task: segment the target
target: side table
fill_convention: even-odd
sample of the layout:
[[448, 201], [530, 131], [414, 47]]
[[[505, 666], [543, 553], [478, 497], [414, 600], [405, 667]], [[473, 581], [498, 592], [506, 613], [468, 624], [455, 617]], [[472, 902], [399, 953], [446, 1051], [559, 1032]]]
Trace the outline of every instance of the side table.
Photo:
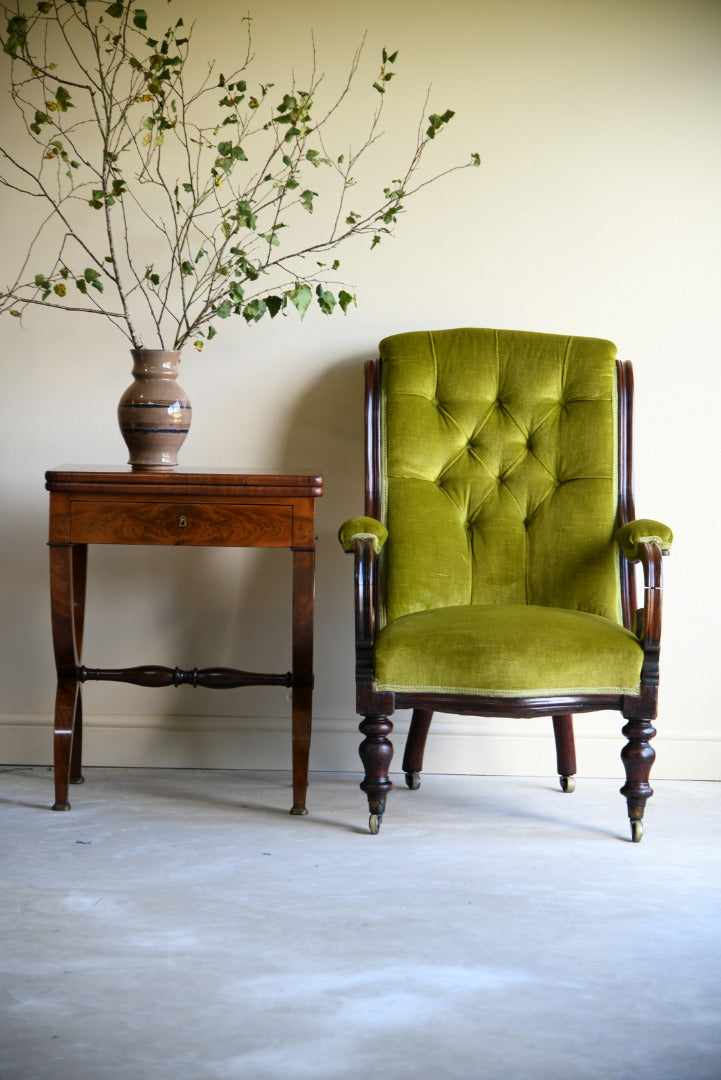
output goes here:
[[[190, 685], [222, 689], [254, 685], [282, 685], [292, 688], [292, 730], [293, 814], [307, 814], [306, 806], [313, 689], [313, 623], [315, 560], [315, 500], [323, 493], [323, 477], [312, 473], [288, 474], [260, 471], [238, 471], [180, 468], [169, 471], [133, 470], [129, 467], [81, 466], [64, 466], [46, 473], [46, 488], [50, 493], [49, 545], [52, 633], [57, 679], [54, 731], [55, 810], [69, 810], [68, 784], [82, 782], [82, 684], [88, 680], [115, 681], [151, 687]], [[87, 547], [91, 544], [289, 548], [292, 552], [292, 670], [285, 673], [257, 673], [222, 667], [184, 670], [154, 665], [115, 669], [85, 667], [81, 661], [86, 585]]]

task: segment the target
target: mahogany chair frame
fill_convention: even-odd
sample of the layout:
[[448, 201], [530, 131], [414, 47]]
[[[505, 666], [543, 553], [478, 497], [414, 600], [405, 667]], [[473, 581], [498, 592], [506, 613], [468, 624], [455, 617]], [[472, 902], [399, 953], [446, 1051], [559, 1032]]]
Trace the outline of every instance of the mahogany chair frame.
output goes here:
[[[359, 728], [364, 737], [358, 751], [366, 773], [360, 786], [368, 798], [371, 833], [378, 833], [388, 795], [394, 786], [387, 775], [393, 754], [391, 717], [396, 709], [413, 709], [402, 766], [408, 787], [419, 788], [426, 739], [434, 712], [509, 718], [552, 716], [558, 769], [562, 790], [573, 791], [576, 771], [573, 714], [604, 710], [619, 711], [627, 722], [621, 731], [627, 741], [620, 754], [627, 779], [620, 792], [626, 798], [633, 842], [639, 842], [643, 833], [642, 821], [647, 799], [654, 794], [649, 782], [655, 752], [649, 741], [657, 734], [652, 722], [657, 714], [662, 603], [662, 550], [658, 542], [639, 543], [638, 554], [644, 577], [644, 606], [638, 609], [634, 567], [619, 549], [623, 625], [638, 635], [644, 654], [639, 695], [586, 695], [555, 697], [490, 698], [476, 695], [375, 691], [373, 651], [379, 620], [383, 552], [376, 556], [370, 539], [359, 539], [355, 546], [356, 709], [364, 717]], [[381, 359], [368, 361], [365, 368], [365, 514], [380, 520], [382, 503], [381, 438]], [[618, 495], [617, 528], [635, 519], [633, 472], [633, 371], [630, 362], [617, 360], [618, 416]]]

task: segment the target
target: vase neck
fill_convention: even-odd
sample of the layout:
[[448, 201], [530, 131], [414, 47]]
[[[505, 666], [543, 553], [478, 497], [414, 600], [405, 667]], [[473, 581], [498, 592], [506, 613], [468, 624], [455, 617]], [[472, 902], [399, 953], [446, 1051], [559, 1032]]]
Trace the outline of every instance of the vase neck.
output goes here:
[[173, 378], [177, 376], [180, 357], [179, 351], [140, 348], [130, 350], [133, 361], [133, 376], [138, 377], [168, 377]]

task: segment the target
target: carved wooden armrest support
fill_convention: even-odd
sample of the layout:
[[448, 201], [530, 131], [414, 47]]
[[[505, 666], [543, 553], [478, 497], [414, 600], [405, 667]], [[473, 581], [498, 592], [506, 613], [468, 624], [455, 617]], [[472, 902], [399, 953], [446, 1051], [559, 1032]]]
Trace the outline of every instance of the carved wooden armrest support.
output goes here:
[[373, 647], [377, 623], [376, 600], [376, 583], [377, 561], [372, 538], [357, 539], [355, 546], [355, 630], [356, 652], [356, 682], [371, 682], [373, 677]]
[[663, 579], [662, 560], [664, 552], [659, 544], [654, 542], [643, 542], [638, 544], [638, 559], [643, 567], [644, 585], [644, 607], [637, 612], [637, 620], [636, 633], [645, 649], [659, 649], [661, 636]]

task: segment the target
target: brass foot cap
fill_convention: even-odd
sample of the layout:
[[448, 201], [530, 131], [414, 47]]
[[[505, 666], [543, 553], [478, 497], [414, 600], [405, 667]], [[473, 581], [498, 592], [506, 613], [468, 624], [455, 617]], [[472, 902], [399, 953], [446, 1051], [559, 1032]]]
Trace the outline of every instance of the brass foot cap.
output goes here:
[[296, 816], [304, 816], [308, 814], [308, 810], [304, 807], [294, 807], [290, 810], [290, 814]]
[[72, 808], [69, 802], [59, 803], [61, 802], [56, 802], [52, 807], [52, 811], [68, 811]]
[[73, 785], [79, 785], [85, 783], [85, 779], [82, 775], [75, 778], [70, 777], [69, 783]]

